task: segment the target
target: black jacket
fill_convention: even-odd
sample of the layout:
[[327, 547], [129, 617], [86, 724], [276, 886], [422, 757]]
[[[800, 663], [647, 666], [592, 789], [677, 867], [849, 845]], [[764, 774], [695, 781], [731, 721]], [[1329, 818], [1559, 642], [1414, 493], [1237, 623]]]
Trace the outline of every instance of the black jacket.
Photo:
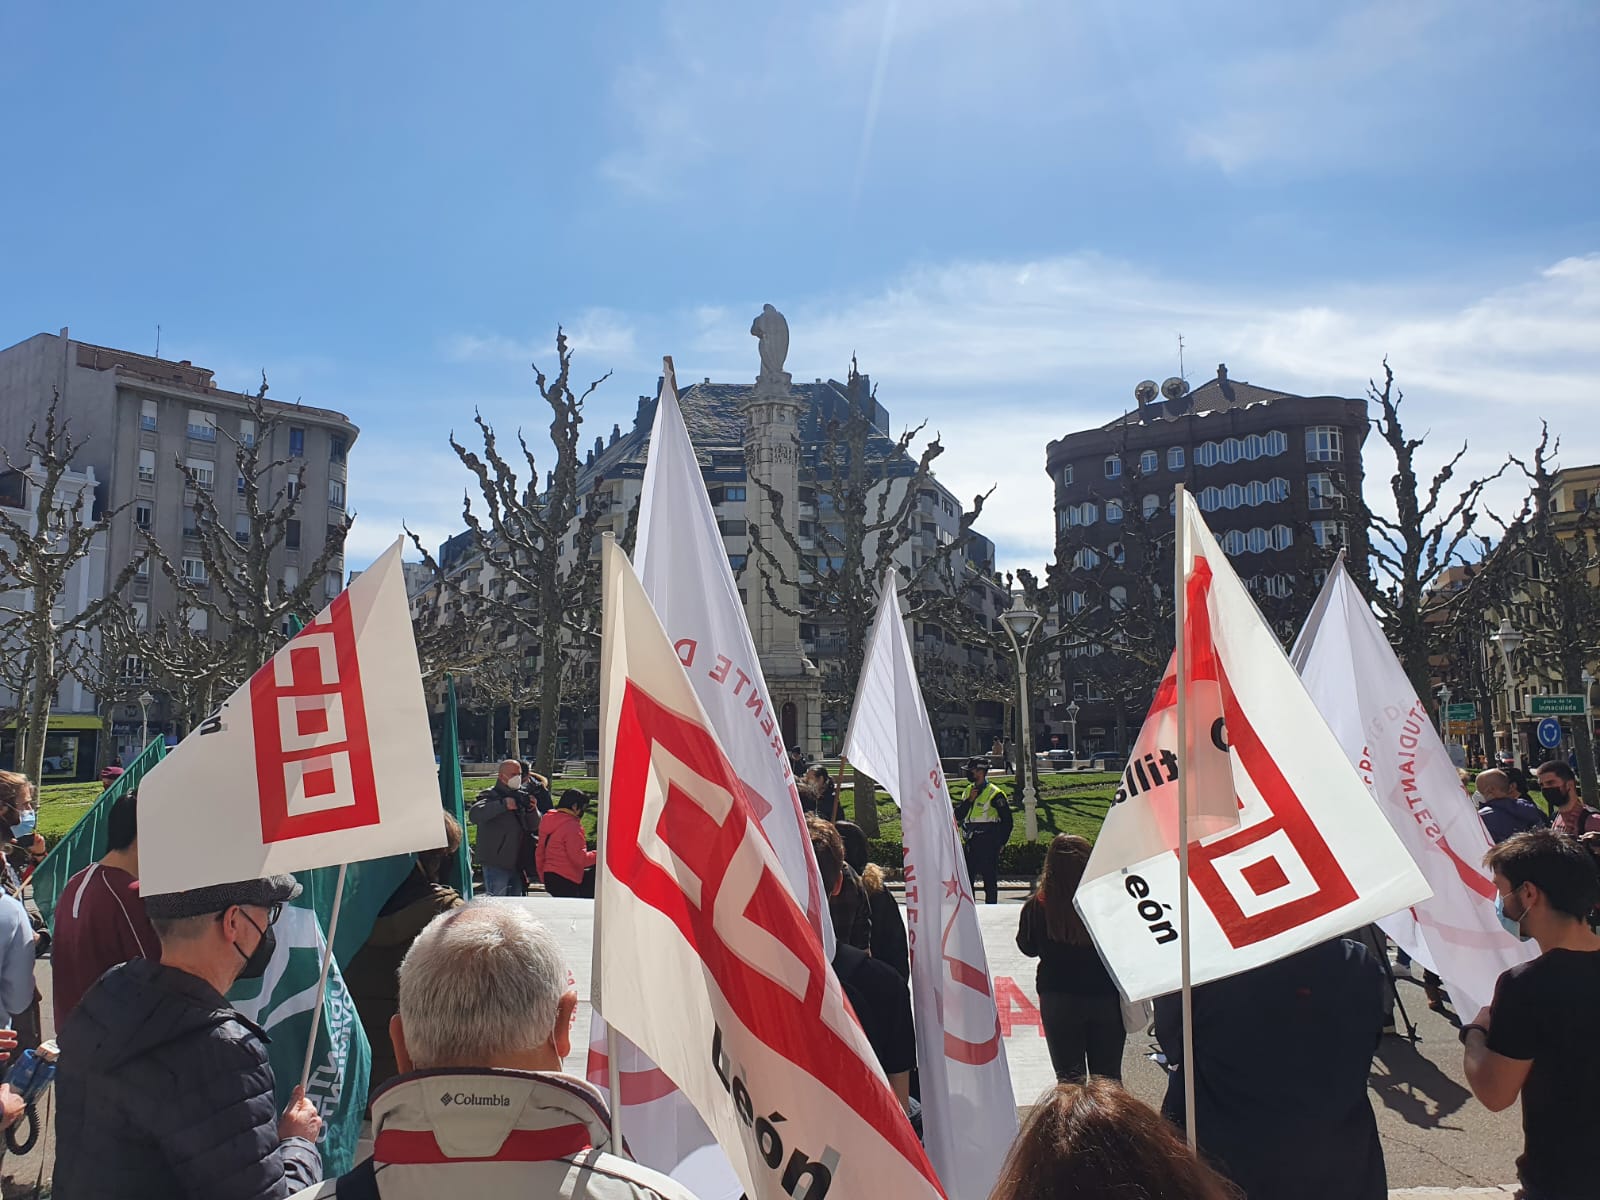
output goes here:
[[279, 1200], [321, 1180], [322, 1169], [317, 1147], [301, 1138], [280, 1142], [265, 1032], [231, 1008], [208, 983], [188, 973], [142, 958], [111, 969], [93, 986], [67, 1020], [59, 1036], [57, 1151], [53, 1194], [56, 1200], [135, 1200], [188, 1197], [210, 1200]]
[[[536, 798], [528, 790], [504, 788], [498, 781], [494, 785], [479, 792], [469, 810], [469, 820], [477, 826], [476, 855], [480, 865], [511, 871], [521, 869], [524, 847], [537, 836], [540, 820]], [[508, 798], [518, 803], [515, 811], [506, 809]]]

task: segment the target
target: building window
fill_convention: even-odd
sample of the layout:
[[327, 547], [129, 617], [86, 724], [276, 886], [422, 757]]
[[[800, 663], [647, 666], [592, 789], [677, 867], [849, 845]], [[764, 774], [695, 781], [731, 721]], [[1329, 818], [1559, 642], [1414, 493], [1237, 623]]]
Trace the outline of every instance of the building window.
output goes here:
[[188, 613], [187, 620], [188, 628], [191, 633], [204, 634], [208, 631], [209, 615], [205, 609], [191, 609]]
[[192, 486], [200, 490], [208, 491], [212, 490], [214, 479], [214, 464], [207, 460], [190, 458], [186, 462], [186, 467]]
[[1254, 553], [1262, 553], [1268, 548], [1268, 532], [1264, 528], [1256, 527], [1249, 530], [1246, 536], [1246, 543], [1249, 550]]
[[1343, 522], [1320, 520], [1311, 523], [1312, 534], [1317, 545], [1325, 549], [1348, 543], [1347, 528]]
[[1149, 474], [1156, 472], [1159, 468], [1159, 455], [1154, 449], [1143, 451], [1140, 457], [1140, 473]]
[[1148, 494], [1143, 497], [1142, 504], [1142, 513], [1145, 518], [1149, 518], [1153, 516], [1158, 512], [1160, 505], [1159, 497], [1155, 494]]
[[154, 482], [156, 470], [156, 459], [154, 450], [140, 450], [138, 462], [138, 477], [141, 482]]
[[1124, 518], [1123, 507], [1120, 501], [1109, 499], [1106, 503], [1105, 519], [1110, 523], [1120, 523]]
[[1125, 587], [1119, 585], [1110, 589], [1109, 596], [1109, 606], [1113, 612], [1125, 610], [1127, 603], [1127, 591]]
[[148, 603], [143, 601], [136, 601], [131, 604], [136, 628], [144, 629], [148, 627]]
[[1068, 523], [1074, 526], [1094, 524], [1098, 519], [1098, 507], [1093, 503], [1087, 501], [1079, 505], [1068, 507]]
[[1287, 436], [1281, 431], [1272, 431], [1265, 435], [1265, 454], [1270, 457], [1285, 453], [1287, 449]]
[[250, 518], [240, 515], [235, 517], [235, 538], [239, 545], [248, 545], [251, 538]]
[[200, 558], [184, 556], [181, 561], [181, 574], [184, 579], [196, 583], [204, 583], [207, 578], [205, 562]]
[[342, 575], [337, 572], [329, 572], [325, 574], [324, 585], [325, 596], [330, 601], [339, 595], [342, 590]]
[[1318, 426], [1306, 428], [1306, 457], [1308, 461], [1342, 461], [1342, 431], [1337, 426]]
[[345, 504], [345, 487], [342, 481], [330, 480], [328, 487], [328, 499], [330, 506], [342, 510]]
[[202, 410], [191, 409], [188, 413], [186, 432], [189, 438], [199, 441], [214, 442], [216, 438], [216, 432], [213, 415]]
[[725, 537], [739, 537], [746, 536], [747, 530], [747, 522], [742, 519], [723, 519], [718, 521], [719, 532]]
[[254, 419], [240, 419], [239, 441], [242, 446], [251, 447], [255, 446], [256, 430]]
[[1293, 543], [1293, 532], [1287, 525], [1279, 524], [1272, 527], [1269, 533], [1270, 544], [1274, 550], [1287, 550]]
[[[330, 462], [342, 463], [346, 462], [348, 446], [346, 435], [336, 434], [330, 437]], [[291, 430], [291, 453], [293, 444], [293, 436], [295, 431]], [[302, 450], [303, 448], [303, 432], [302, 434]]]
[[143, 681], [148, 677], [141, 657], [130, 655], [125, 657], [122, 667], [122, 676], [125, 681], [136, 682]]
[[296, 500], [299, 495], [300, 489], [300, 478], [298, 472], [291, 472], [288, 476], [286, 487], [286, 496], [287, 500], [292, 501]]
[[1167, 468], [1174, 471], [1183, 469], [1185, 463], [1184, 452], [1182, 446], [1176, 446], [1169, 449], [1167, 453]]
[[1085, 606], [1086, 600], [1084, 593], [1081, 591], [1073, 591], [1068, 594], [1067, 599], [1067, 609], [1070, 614], [1077, 614], [1081, 612]]
[[285, 590], [291, 592], [298, 588], [299, 584], [298, 569], [293, 565], [286, 565], [284, 569], [282, 580]]
[[137, 502], [134, 507], [134, 522], [138, 528], [148, 531], [151, 527], [153, 516], [153, 506], [145, 502]]
[[140, 559], [137, 565], [136, 572], [136, 576], [142, 578], [148, 578], [149, 574], [149, 559], [146, 557]]
[[724, 499], [729, 502], [738, 501], [745, 501], [747, 497], [747, 486], [739, 485], [724, 487]]
[[289, 458], [304, 458], [305, 438], [305, 432], [303, 428], [290, 427], [288, 432], [289, 444]]
[[301, 544], [301, 523], [299, 519], [290, 519], [286, 521], [285, 532], [285, 545], [287, 549], [298, 550]]
[[236, 491], [238, 495], [244, 495], [246, 490], [246, 476], [241, 472], [236, 481]]
[[1308, 505], [1311, 510], [1333, 509], [1340, 507], [1338, 494], [1335, 488], [1331, 474], [1325, 473], [1316, 473], [1307, 476]]
[[1091, 547], [1081, 547], [1073, 556], [1073, 567], [1079, 570], [1091, 570], [1098, 566], [1101, 560], [1099, 553]]
[[1122, 470], [1122, 466], [1120, 458], [1116, 456], [1107, 456], [1104, 461], [1103, 468], [1105, 477], [1113, 479], [1120, 477]]
[[140, 426], [142, 430], [154, 431], [158, 428], [157, 409], [157, 402], [153, 399], [145, 399], [141, 401]]
[[1065, 464], [1060, 471], [1060, 484], [1063, 486], [1069, 486], [1073, 483], [1074, 477], [1074, 469], [1072, 464]]
[[1113, 542], [1108, 545], [1106, 549], [1106, 555], [1115, 563], [1120, 565], [1125, 564], [1126, 559], [1126, 555], [1124, 543], [1120, 542]]
[[735, 571], [743, 570], [747, 566], [748, 556], [744, 554], [735, 554], [728, 556], [731, 569]]
[[346, 528], [342, 523], [334, 522], [326, 525], [326, 541], [342, 548], [345, 536]]

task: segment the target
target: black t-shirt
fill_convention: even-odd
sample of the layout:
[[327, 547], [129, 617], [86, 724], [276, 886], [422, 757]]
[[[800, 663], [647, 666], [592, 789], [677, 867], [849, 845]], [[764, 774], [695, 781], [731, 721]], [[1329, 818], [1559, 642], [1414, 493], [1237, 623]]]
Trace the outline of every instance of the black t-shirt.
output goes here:
[[1573, 1023], [1574, 1014], [1591, 1014], [1600, 1009], [1600, 951], [1586, 952], [1556, 949], [1505, 971], [1499, 978], [1492, 1007], [1488, 1049], [1505, 1057], [1534, 1063], [1520, 1094], [1526, 1148], [1517, 1163], [1522, 1183], [1552, 1197], [1593, 1197], [1600, 1191], [1590, 1142], [1573, 1132], [1593, 1128], [1600, 1118], [1600, 1043]]
[[916, 1065], [916, 1044], [908, 985], [893, 968], [854, 947], [841, 943], [836, 950], [833, 965], [846, 997], [849, 1001], [885, 1074], [891, 1075], [912, 1070]]
[[1062, 993], [1080, 996], [1116, 996], [1117, 988], [1093, 944], [1079, 945], [1050, 939], [1043, 901], [1031, 896], [1022, 909], [1016, 943], [1022, 954], [1041, 959], [1036, 975], [1036, 990], [1040, 993]]

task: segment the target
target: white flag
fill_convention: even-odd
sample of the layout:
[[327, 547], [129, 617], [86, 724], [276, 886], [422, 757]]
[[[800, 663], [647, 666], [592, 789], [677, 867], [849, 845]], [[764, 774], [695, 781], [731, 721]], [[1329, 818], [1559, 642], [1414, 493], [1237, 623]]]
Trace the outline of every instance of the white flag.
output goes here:
[[[678, 404], [671, 362], [667, 360], [651, 437], [636, 534], [635, 568], [643, 588], [674, 646], [783, 871], [783, 879], [817, 931], [831, 960], [834, 934], [785, 747], [701, 470]], [[623, 1046], [620, 1093], [626, 1137], [637, 1161], [672, 1175], [704, 1200], [733, 1200], [741, 1190], [737, 1177], [684, 1097], [636, 1047]], [[589, 1078], [602, 1088], [609, 1087], [602, 998], [591, 1024]]]
[[1499, 973], [1538, 954], [1536, 945], [1519, 943], [1500, 926], [1494, 909], [1496, 889], [1481, 861], [1491, 844], [1428, 713], [1341, 560], [1330, 572], [1291, 655], [1306, 687], [1392, 827], [1432, 887], [1433, 897], [1379, 920], [1380, 927], [1413, 957], [1442, 977], [1459, 1011], [1472, 1015], [1491, 1002]]
[[435, 848], [444, 843], [430, 728], [402, 574], [401, 541], [397, 542], [146, 776], [140, 785], [141, 891], [158, 894]]
[[[1221, 797], [1206, 798], [1198, 808], [1237, 804], [1240, 824], [1234, 829], [1191, 838], [1189, 886], [1193, 983], [1199, 984], [1270, 962], [1416, 903], [1430, 894], [1426, 882], [1370, 796], [1187, 494], [1180, 515], [1192, 553], [1186, 586], [1191, 696], [1214, 679], [1221, 712], [1202, 734], [1229, 763]], [[1179, 871], [1175, 788], [1147, 787], [1149, 764], [1142, 758], [1130, 766], [1096, 843], [1075, 902], [1126, 999], [1137, 1000], [1175, 991], [1181, 983], [1178, 923]], [[1175, 686], [1159, 689], [1146, 724], [1161, 723], [1176, 698]], [[1164, 780], [1178, 769], [1177, 745], [1171, 742], [1153, 747]]]
[[886, 571], [844, 749], [847, 759], [884, 785], [902, 810], [907, 911], [925, 1146], [946, 1192], [958, 1200], [982, 1200], [990, 1194], [1018, 1127], [1002, 1033], [975, 903], [934, 737], [922, 697], [896, 592], [897, 575], [892, 567]]
[[772, 846], [760, 831], [747, 792], [723, 752], [681, 663], [622, 551], [608, 542], [603, 555], [602, 724], [603, 781], [600, 835], [598, 964], [606, 1019], [681, 1087], [726, 1152], [751, 1200], [782, 1200], [797, 1196], [928, 1198], [941, 1195], [931, 1167], [848, 1007], [816, 933], [792, 895]]

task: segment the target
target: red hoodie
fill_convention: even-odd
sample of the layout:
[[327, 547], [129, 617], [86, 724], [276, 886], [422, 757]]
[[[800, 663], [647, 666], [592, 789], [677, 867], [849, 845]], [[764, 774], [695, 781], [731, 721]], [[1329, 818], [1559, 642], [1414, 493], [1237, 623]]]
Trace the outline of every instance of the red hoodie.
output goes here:
[[575, 883], [581, 883], [586, 868], [595, 865], [597, 853], [587, 848], [586, 838], [578, 815], [570, 809], [554, 808], [542, 818], [535, 865], [537, 874], [541, 880], [548, 874], [554, 873]]

